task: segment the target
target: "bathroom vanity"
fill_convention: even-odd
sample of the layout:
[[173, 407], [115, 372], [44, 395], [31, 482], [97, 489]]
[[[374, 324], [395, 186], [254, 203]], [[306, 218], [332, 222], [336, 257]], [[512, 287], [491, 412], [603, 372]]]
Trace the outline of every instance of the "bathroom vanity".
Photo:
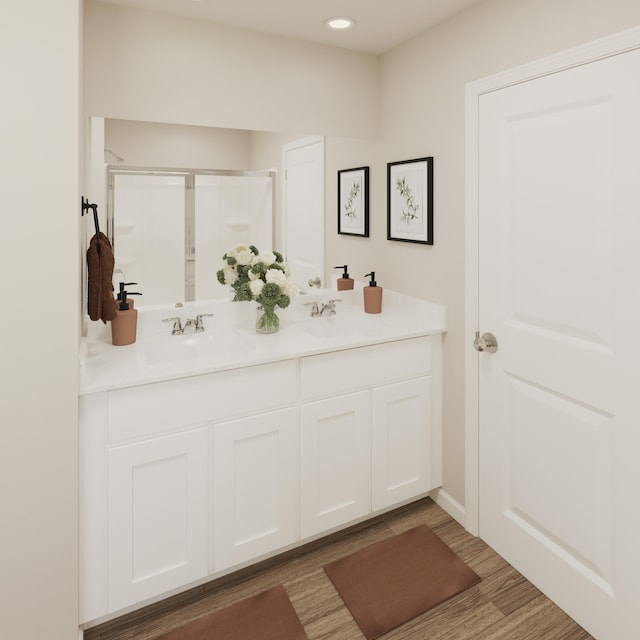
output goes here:
[[[111, 346], [108, 328], [94, 323], [83, 340], [81, 405], [82, 531], [82, 621], [88, 626], [207, 581], [421, 497], [441, 484], [442, 335], [446, 328], [445, 308], [385, 290], [384, 312], [376, 316], [363, 313], [361, 289], [347, 292], [323, 291], [296, 299], [289, 310], [280, 311], [281, 329], [276, 335], [255, 334], [253, 303], [187, 303], [181, 308], [141, 308], [138, 343], [124, 347]], [[166, 317], [192, 318], [197, 313], [214, 313], [205, 319], [206, 332], [191, 336], [172, 336]], [[335, 316], [310, 318], [305, 301], [341, 298]]]

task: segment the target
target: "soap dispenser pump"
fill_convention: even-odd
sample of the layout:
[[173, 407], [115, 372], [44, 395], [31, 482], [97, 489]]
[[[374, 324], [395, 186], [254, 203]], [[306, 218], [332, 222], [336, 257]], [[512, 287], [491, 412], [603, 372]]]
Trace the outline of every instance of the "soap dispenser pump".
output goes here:
[[117, 305], [119, 306], [120, 302], [124, 300], [129, 304], [130, 309], [134, 309], [134, 299], [126, 297], [129, 295], [142, 295], [140, 294], [128, 294], [125, 288], [133, 285], [137, 285], [137, 282], [119, 282], [119, 292], [117, 295]]
[[363, 288], [364, 304], [364, 311], [367, 313], [374, 314], [381, 313], [382, 301], [382, 295], [383, 289], [377, 285], [375, 278], [375, 272], [372, 271], [363, 277], [370, 277], [370, 281], [368, 285]]
[[336, 269], [343, 269], [343, 273], [341, 277], [337, 279], [336, 283], [338, 291], [349, 290], [354, 289], [354, 279], [349, 277], [348, 269], [348, 265], [343, 265], [334, 267]]
[[128, 345], [134, 343], [136, 339], [138, 310], [133, 308], [128, 295], [143, 295], [134, 291], [129, 293], [125, 290], [125, 283], [120, 283], [120, 291], [118, 295], [117, 316], [111, 321], [112, 339], [112, 344], [118, 346]]

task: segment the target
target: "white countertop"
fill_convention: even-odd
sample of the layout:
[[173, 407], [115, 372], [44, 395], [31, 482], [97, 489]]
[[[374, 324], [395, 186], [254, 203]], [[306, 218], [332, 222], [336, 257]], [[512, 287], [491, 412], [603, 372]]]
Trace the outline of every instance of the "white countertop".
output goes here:
[[[364, 313], [361, 285], [351, 291], [315, 290], [307, 295], [296, 297], [288, 309], [277, 309], [281, 329], [275, 334], [264, 335], [255, 332], [256, 303], [219, 301], [185, 303], [181, 309], [172, 305], [148, 307], [138, 306], [138, 333], [136, 343], [125, 346], [111, 345], [111, 327], [100, 322], [88, 322], [87, 335], [81, 340], [80, 357], [80, 394], [86, 394], [295, 358], [305, 356], [432, 334], [446, 331], [446, 307], [384, 289], [381, 314]], [[162, 323], [163, 318], [180, 316], [183, 321], [204, 313], [214, 313], [213, 317], [204, 317], [205, 333], [171, 336], [172, 323]], [[335, 316], [311, 318], [306, 302], [325, 302], [332, 298], [338, 300]]]

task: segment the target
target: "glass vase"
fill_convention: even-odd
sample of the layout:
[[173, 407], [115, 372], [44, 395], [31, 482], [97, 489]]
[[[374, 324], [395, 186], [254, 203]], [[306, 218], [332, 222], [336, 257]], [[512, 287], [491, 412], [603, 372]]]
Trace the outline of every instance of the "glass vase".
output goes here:
[[275, 307], [271, 306], [268, 307], [262, 306], [257, 307], [256, 331], [257, 333], [268, 334], [274, 333], [278, 331], [280, 321], [278, 316], [275, 311]]

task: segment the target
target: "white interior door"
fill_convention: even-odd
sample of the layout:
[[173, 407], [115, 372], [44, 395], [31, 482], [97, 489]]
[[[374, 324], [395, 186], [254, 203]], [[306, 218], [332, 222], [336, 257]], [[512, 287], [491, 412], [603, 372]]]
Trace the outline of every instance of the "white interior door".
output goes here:
[[301, 288], [307, 288], [308, 281], [319, 277], [322, 282], [324, 275], [324, 142], [322, 137], [313, 136], [283, 146], [283, 165], [285, 173], [283, 201], [284, 220], [283, 225], [283, 252], [291, 268], [293, 278]]
[[639, 509], [640, 471], [640, 394], [637, 388], [640, 359], [640, 250], [640, 53], [638, 49], [481, 95], [479, 106], [479, 333], [492, 332], [498, 340], [497, 353], [479, 353], [479, 526], [479, 535], [599, 640], [640, 639], [640, 592]]

